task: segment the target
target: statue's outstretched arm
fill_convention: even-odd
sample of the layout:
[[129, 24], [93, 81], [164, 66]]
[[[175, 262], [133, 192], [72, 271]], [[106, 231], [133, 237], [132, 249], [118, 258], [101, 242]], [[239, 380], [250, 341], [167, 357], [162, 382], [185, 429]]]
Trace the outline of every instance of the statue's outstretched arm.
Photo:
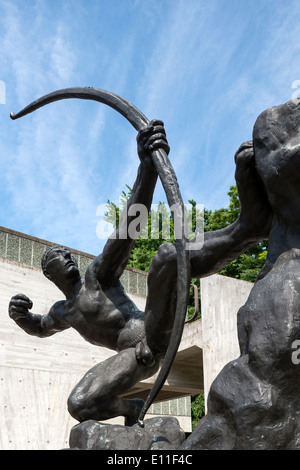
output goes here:
[[17, 294], [11, 298], [9, 305], [9, 315], [18, 325], [21, 328], [28, 334], [39, 337], [47, 337], [71, 327], [70, 325], [63, 320], [59, 313], [62, 307], [63, 301], [58, 302], [53, 305], [48, 313], [44, 315], [35, 314], [30, 311], [33, 305], [31, 300], [25, 294]]
[[204, 237], [198, 241], [190, 243], [191, 276], [201, 278], [218, 272], [225, 266], [236, 258], [252, 246], [260, 241], [268, 238], [272, 221], [272, 213], [265, 190], [256, 169], [254, 152], [252, 141], [242, 143], [235, 155], [235, 160], [236, 166], [235, 177], [241, 204], [241, 211], [237, 220], [233, 223], [223, 229], [204, 233]]
[[137, 137], [138, 149], [138, 154], [141, 161], [133, 188], [129, 199], [120, 216], [119, 225], [115, 232], [110, 236], [105, 245], [102, 254], [94, 260], [93, 267], [96, 271], [96, 277], [101, 283], [106, 284], [116, 279], [119, 279], [128, 263], [129, 258], [136, 239], [141, 234], [141, 230], [147, 225], [149, 212], [158, 175], [151, 160], [151, 151], [157, 149], [162, 148], [168, 153], [169, 149], [162, 121], [154, 120], [139, 132]]

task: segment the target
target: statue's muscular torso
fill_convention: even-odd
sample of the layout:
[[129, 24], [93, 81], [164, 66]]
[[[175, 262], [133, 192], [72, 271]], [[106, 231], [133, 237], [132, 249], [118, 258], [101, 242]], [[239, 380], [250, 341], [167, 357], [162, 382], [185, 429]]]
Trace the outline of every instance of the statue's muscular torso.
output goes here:
[[120, 282], [115, 286], [107, 287], [101, 287], [98, 281], [95, 278], [93, 283], [83, 281], [81, 288], [75, 297], [70, 300], [57, 302], [53, 307], [52, 314], [72, 327], [77, 330], [83, 338], [93, 344], [115, 350], [120, 351], [129, 347], [135, 347], [138, 342], [144, 337], [144, 313], [137, 309], [136, 305], [132, 301], [126, 294]]

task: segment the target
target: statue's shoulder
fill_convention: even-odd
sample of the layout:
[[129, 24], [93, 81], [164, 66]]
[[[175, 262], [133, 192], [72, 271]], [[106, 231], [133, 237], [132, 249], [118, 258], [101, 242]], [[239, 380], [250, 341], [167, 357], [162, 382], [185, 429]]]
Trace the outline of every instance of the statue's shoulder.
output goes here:
[[63, 319], [66, 313], [68, 301], [64, 300], [60, 300], [60, 301], [55, 302], [50, 309], [49, 314], [54, 318], [59, 319]]
[[99, 256], [93, 260], [87, 268], [85, 274], [82, 279], [82, 283], [84, 286], [86, 290], [99, 290], [100, 286], [101, 272], [101, 262], [102, 258], [103, 257]]

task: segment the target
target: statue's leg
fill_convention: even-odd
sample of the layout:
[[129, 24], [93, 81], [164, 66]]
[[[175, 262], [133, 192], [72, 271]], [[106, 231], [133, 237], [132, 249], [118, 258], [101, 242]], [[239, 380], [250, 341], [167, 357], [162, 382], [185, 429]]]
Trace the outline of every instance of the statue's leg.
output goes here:
[[131, 348], [122, 351], [90, 369], [73, 390], [70, 395], [68, 401], [68, 408], [71, 415], [80, 422], [91, 419], [100, 421], [120, 416], [125, 416], [125, 425], [131, 425], [136, 422], [143, 404], [143, 400], [119, 398], [119, 395], [129, 390], [138, 382], [154, 374], [159, 367], [157, 362], [151, 368], [137, 362], [136, 357], [135, 348]]
[[[175, 245], [171, 243], [165, 243], [160, 246], [158, 251], [154, 257], [151, 264], [148, 276], [148, 293], [145, 311], [145, 322], [146, 342], [155, 357], [161, 357], [165, 355], [168, 347], [172, 330], [176, 308], [177, 292], [177, 253]], [[192, 277], [199, 277], [199, 266], [194, 262], [201, 258], [202, 243], [199, 243], [198, 250], [195, 244], [190, 253], [191, 266], [192, 270]]]
[[174, 245], [170, 243], [166, 243], [161, 245], [151, 264], [148, 276], [148, 293], [145, 311], [145, 324], [146, 342], [154, 357], [159, 358], [163, 357], [168, 347], [173, 326], [174, 318], [176, 307], [177, 283], [177, 263], [176, 250]]

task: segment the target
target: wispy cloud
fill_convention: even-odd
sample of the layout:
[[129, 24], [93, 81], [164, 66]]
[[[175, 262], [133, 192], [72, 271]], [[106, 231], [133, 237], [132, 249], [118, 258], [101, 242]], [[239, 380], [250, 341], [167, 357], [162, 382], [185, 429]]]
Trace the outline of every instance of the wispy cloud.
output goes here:
[[[39, 110], [35, 114], [10, 124], [10, 131], [18, 136], [18, 141], [14, 143], [14, 149], [2, 179], [11, 195], [12, 206], [9, 211], [14, 213], [15, 221], [23, 221], [24, 228], [27, 221], [34, 233], [43, 238], [59, 237], [60, 232], [62, 239], [67, 240], [71, 233], [80, 234], [80, 226], [89, 218], [94, 217], [94, 208], [89, 206], [94, 203], [93, 192], [89, 184], [91, 175], [89, 166], [82, 159], [74, 139], [81, 121], [76, 119], [76, 114], [59, 115], [59, 105], [55, 108]], [[6, 14], [4, 18], [4, 41], [5, 47], [1, 54], [6, 53], [12, 75], [12, 81], [17, 99], [15, 105], [23, 106], [45, 93], [67, 85], [74, 80], [75, 55], [68, 40], [68, 26], [59, 22], [54, 32], [42, 27], [48, 19], [44, 16], [35, 19], [35, 23], [40, 23], [39, 31], [44, 30], [37, 43], [37, 37], [25, 33], [22, 19], [24, 12], [11, 3], [6, 3]]]
[[[234, 153], [241, 142], [250, 138], [255, 119], [264, 108], [289, 100], [293, 94], [292, 81], [300, 79], [299, 50], [299, 2], [278, 0], [275, 9], [272, 1], [259, 2], [182, 0], [143, 2], [134, 0], [109, 2], [57, 1], [38, 0], [28, 3], [4, 0], [0, 3], [1, 79], [6, 84], [6, 105], [0, 104], [1, 132], [0, 146], [1, 180], [0, 194], [4, 203], [1, 209], [0, 224], [88, 251], [98, 252], [101, 244], [96, 235], [96, 208], [108, 199], [117, 200], [126, 184], [133, 185], [139, 163], [136, 148], [136, 133], [122, 117], [100, 104], [73, 100], [52, 104], [16, 122], [9, 121], [9, 112], [18, 110], [40, 96], [56, 89], [72, 86], [94, 86], [114, 92], [133, 102], [150, 119], [164, 119], [171, 150], [170, 158], [176, 172], [184, 201], [192, 198], [212, 209], [226, 205], [229, 185], [234, 183]], [[154, 203], [163, 199], [162, 186], [158, 185]]]

